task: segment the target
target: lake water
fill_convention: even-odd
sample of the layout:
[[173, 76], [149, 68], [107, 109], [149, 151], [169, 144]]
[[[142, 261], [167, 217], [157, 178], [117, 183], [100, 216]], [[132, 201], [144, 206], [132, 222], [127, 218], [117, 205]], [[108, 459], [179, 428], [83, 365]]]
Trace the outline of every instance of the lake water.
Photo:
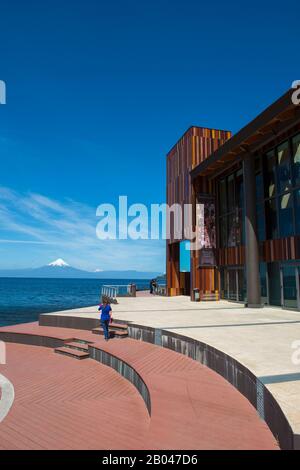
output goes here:
[[149, 280], [143, 280], [81, 279], [64, 279], [0, 278], [0, 326], [29, 322], [38, 320], [39, 314], [44, 313], [95, 305], [99, 303], [100, 294], [102, 285], [109, 285], [113, 284], [124, 285], [132, 283], [136, 284], [138, 289], [148, 289], [149, 285]]

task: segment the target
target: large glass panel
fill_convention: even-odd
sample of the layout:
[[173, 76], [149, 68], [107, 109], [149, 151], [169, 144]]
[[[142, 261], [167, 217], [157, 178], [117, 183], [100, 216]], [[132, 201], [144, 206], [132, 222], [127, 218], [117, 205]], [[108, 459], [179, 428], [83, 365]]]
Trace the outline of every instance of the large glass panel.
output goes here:
[[236, 215], [233, 213], [228, 215], [228, 241], [227, 245], [228, 247], [232, 247], [236, 246]]
[[261, 159], [259, 158], [258, 157], [255, 161], [256, 182], [256, 200], [259, 201], [263, 199], [264, 198], [263, 181], [263, 177], [261, 165]]
[[245, 282], [244, 269], [238, 269], [238, 300], [240, 301], [244, 301], [245, 299], [245, 295], [246, 287]]
[[243, 231], [244, 215], [243, 217], [244, 211], [244, 193], [243, 174], [243, 170], [239, 170], [236, 174], [236, 199], [235, 222], [235, 231], [236, 245], [240, 245], [243, 244]]
[[268, 263], [268, 274], [269, 296], [269, 301], [270, 305], [282, 306], [281, 305], [281, 293], [280, 272], [279, 263], [275, 262], [271, 263]]
[[240, 214], [241, 215], [242, 231], [242, 235], [241, 244], [244, 245], [245, 243], [245, 214], [243, 210]]
[[257, 229], [258, 239], [261, 241], [265, 240], [266, 238], [265, 222], [264, 205], [262, 204], [257, 204], [256, 208], [257, 222]]
[[286, 237], [290, 236], [294, 234], [293, 213], [293, 200], [292, 193], [287, 193], [279, 198], [279, 215], [280, 237]]
[[221, 290], [220, 294], [222, 299], [227, 299], [228, 297], [227, 272], [228, 271], [223, 268], [221, 268], [220, 272]]
[[266, 263], [261, 262], [259, 266], [260, 276], [261, 295], [261, 299], [262, 303], [266, 303], [268, 302], [267, 285], [267, 281], [266, 277], [267, 273], [267, 268]]
[[238, 210], [236, 213], [236, 245], [238, 246], [243, 244], [244, 243], [243, 236], [244, 229], [243, 225], [243, 212], [242, 210]]
[[293, 171], [294, 185], [299, 185], [300, 183], [300, 132], [298, 135], [294, 137], [292, 141], [293, 149], [292, 167]]
[[282, 265], [283, 283], [283, 288], [284, 306], [290, 308], [297, 308], [297, 294], [296, 277], [296, 273], [295, 266], [291, 265]]
[[300, 190], [297, 190], [294, 192], [295, 196], [295, 204], [294, 208], [295, 214], [295, 221], [296, 225], [295, 230], [296, 228], [296, 234], [300, 234]]
[[224, 179], [225, 180], [221, 180], [219, 186], [219, 193], [220, 211], [221, 216], [227, 212], [227, 207], [226, 188], [226, 180]]
[[239, 207], [237, 208], [242, 209], [244, 206], [244, 197], [243, 178], [243, 171], [241, 170], [239, 170], [236, 175], [236, 207]]
[[265, 206], [266, 222], [266, 231], [267, 239], [273, 239], [278, 238], [277, 216], [276, 203], [276, 199], [271, 199], [267, 201], [266, 202]]
[[237, 293], [236, 274], [236, 270], [234, 269], [229, 269], [228, 272], [229, 289], [228, 292], [228, 299], [236, 301], [237, 299]]
[[219, 218], [219, 225], [220, 243], [220, 247], [223, 248], [227, 246], [227, 218], [226, 216], [224, 217]]
[[291, 182], [290, 159], [290, 150], [289, 141], [286, 141], [277, 148], [277, 157], [278, 161], [277, 174], [278, 192], [281, 193], [290, 189], [291, 187]]
[[234, 210], [235, 201], [234, 192], [234, 175], [232, 174], [233, 175], [229, 175], [227, 179], [227, 187], [228, 205], [228, 212], [230, 212]]
[[265, 196], [267, 197], [271, 197], [275, 195], [276, 188], [275, 185], [275, 173], [276, 165], [275, 152], [273, 149], [272, 151], [267, 153], [264, 160], [265, 162], [265, 173], [264, 177], [265, 183], [264, 182], [265, 192]]

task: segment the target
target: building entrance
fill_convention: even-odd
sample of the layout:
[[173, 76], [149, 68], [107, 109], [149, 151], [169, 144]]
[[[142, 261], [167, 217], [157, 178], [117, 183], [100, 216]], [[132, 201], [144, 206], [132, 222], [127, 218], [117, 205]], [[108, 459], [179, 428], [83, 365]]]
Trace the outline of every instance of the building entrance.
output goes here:
[[272, 305], [277, 306], [281, 306], [281, 288], [280, 271], [280, 267], [279, 263], [275, 262], [268, 264], [268, 275], [269, 297], [269, 304]]
[[221, 268], [220, 273], [221, 287], [220, 292], [221, 290], [221, 298], [233, 301], [238, 301], [245, 302], [245, 278], [244, 267], [235, 267]]
[[[298, 260], [297, 262], [286, 262], [284, 263], [274, 262], [262, 265], [263, 269], [261, 271], [261, 284], [262, 300], [263, 302], [272, 306], [281, 306], [285, 308], [300, 309], [299, 277], [300, 267]], [[263, 267], [267, 266], [267, 269]]]

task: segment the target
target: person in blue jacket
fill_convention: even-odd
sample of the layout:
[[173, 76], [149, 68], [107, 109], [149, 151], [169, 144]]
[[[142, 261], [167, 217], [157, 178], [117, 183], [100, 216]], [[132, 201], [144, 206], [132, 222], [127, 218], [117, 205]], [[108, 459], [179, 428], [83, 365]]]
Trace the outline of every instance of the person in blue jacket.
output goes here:
[[100, 322], [101, 320], [101, 325], [103, 329], [105, 340], [108, 341], [109, 339], [109, 324], [112, 318], [112, 309], [110, 305], [109, 301], [105, 300], [102, 302], [104, 303], [99, 306], [98, 310], [101, 311]]

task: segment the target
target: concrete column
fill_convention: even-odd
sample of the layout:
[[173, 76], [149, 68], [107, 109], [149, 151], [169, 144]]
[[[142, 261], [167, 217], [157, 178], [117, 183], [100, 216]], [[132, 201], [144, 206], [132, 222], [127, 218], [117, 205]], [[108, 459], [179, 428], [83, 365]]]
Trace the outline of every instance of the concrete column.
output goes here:
[[256, 207], [256, 187], [254, 161], [253, 155], [248, 154], [244, 157], [243, 166], [244, 194], [245, 210], [245, 237], [246, 239], [245, 254], [247, 290], [247, 307], [262, 307], [260, 286], [259, 265], [259, 246], [257, 234]]

